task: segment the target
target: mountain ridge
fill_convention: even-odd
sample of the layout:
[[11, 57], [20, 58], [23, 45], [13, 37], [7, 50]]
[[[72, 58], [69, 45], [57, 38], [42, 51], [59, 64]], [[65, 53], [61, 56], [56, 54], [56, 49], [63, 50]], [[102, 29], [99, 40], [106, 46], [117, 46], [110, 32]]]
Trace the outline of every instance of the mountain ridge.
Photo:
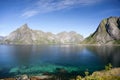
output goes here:
[[108, 17], [110, 18], [103, 19], [100, 23], [98, 27], [95, 32], [85, 39], [82, 43], [85, 44], [98, 44], [102, 45], [107, 44], [120, 44], [120, 17]]
[[61, 32], [57, 34], [54, 34], [50, 32], [46, 32], [39, 30], [33, 30], [29, 28], [27, 24], [25, 24], [18, 28], [14, 31], [9, 34], [8, 36], [4, 37], [0, 37], [0, 43], [7, 44], [95, 44], [100, 45], [113, 44], [111, 45], [116, 44], [120, 44], [120, 17], [115, 17], [111, 16], [113, 17], [106, 18], [102, 20], [98, 26], [98, 27], [95, 32], [86, 38], [84, 40], [83, 36], [74, 31], [67, 32], [65, 31]]
[[50, 32], [44, 32], [40, 30], [33, 30], [29, 28], [27, 24], [22, 25], [20, 28], [18, 28], [14, 31], [9, 34], [9, 35], [5, 37], [4, 42], [4, 43], [9, 44], [76, 44], [80, 43], [83, 39], [83, 36], [73, 31], [67, 32], [61, 32], [57, 34], [54, 34]]

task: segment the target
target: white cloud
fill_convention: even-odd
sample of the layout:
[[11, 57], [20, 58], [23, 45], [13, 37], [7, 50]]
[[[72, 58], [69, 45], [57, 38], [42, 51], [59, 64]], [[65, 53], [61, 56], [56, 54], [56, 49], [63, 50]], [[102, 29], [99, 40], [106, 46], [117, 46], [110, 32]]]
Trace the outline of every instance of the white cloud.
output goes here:
[[39, 12], [34, 10], [30, 10], [25, 12], [21, 15], [24, 16], [30, 17], [35, 15], [39, 13]]
[[29, 9], [25, 11], [22, 15], [24, 17], [30, 17], [36, 15], [40, 13], [44, 13], [60, 10], [70, 8], [72, 8], [76, 6], [84, 6], [94, 4], [99, 2], [100, 1], [102, 0], [37, 0], [34, 4], [33, 2], [34, 6], [31, 7], [31, 6], [26, 7], [29, 8]]

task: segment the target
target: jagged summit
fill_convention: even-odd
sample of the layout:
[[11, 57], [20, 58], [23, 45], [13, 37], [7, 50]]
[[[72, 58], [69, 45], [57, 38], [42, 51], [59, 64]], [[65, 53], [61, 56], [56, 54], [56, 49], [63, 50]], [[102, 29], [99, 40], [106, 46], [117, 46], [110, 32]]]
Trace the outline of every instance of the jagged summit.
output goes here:
[[21, 27], [9, 34], [10, 35], [5, 38], [5, 42], [9, 44], [54, 44], [52, 43], [57, 44], [62, 44], [71, 43], [76, 43], [74, 44], [79, 43], [83, 40], [83, 37], [79, 34], [78, 34], [75, 32], [62, 32], [55, 35], [55, 34], [49, 32], [45, 32], [38, 30], [33, 30], [29, 28], [27, 24], [22, 25]]
[[19, 29], [26, 30], [26, 29], [30, 29], [27, 24], [23, 24]]
[[113, 44], [118, 43], [116, 44], [120, 43], [120, 17], [112, 17], [114, 16], [107, 18], [102, 20], [99, 25], [95, 32], [83, 41], [83, 43], [96, 44]]

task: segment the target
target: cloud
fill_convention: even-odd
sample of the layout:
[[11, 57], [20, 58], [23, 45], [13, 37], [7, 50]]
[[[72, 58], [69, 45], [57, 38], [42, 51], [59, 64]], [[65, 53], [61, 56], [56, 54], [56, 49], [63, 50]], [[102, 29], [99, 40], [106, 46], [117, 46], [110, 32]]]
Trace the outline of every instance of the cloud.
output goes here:
[[39, 12], [34, 10], [30, 10], [25, 12], [21, 15], [24, 16], [30, 17], [35, 15], [39, 13]]
[[33, 2], [34, 6], [31, 7], [31, 6], [26, 7], [30, 9], [28, 9], [21, 15], [24, 17], [31, 17], [36, 15], [40, 13], [45, 13], [49, 12], [56, 11], [64, 9], [73, 8], [76, 6], [85, 6], [97, 3], [101, 1], [102, 0], [37, 0], [34, 4]]

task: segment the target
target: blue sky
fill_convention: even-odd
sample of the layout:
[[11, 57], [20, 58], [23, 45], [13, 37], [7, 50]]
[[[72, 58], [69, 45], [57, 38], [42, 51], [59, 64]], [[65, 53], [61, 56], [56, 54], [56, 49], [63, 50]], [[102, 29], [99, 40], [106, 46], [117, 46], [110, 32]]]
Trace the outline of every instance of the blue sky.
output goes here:
[[56, 34], [57, 33], [64, 31], [75, 31], [81, 34], [85, 37], [89, 36], [89, 35], [95, 31], [99, 24], [102, 19], [112, 16], [120, 16], [120, 0], [0, 0], [0, 35], [5, 36], [7, 35], [14, 30], [15, 30], [25, 23], [27, 23], [30, 28], [33, 29], [37, 30], [41, 30], [45, 32], [51, 32]]

